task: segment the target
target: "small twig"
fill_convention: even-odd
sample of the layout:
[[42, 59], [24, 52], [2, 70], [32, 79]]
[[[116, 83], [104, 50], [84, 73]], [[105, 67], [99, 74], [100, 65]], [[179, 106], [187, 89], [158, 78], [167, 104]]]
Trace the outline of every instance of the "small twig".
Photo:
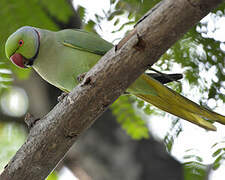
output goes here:
[[35, 118], [32, 114], [28, 113], [27, 113], [24, 120], [27, 125], [29, 130], [33, 127], [34, 127], [35, 123], [39, 120], [41, 119], [39, 118]]

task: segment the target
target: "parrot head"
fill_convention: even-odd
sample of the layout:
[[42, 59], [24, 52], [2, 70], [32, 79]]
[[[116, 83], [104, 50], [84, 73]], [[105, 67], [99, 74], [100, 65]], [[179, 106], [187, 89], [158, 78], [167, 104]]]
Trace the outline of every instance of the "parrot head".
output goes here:
[[24, 26], [19, 29], [11, 35], [9, 37], [6, 42], [5, 47], [5, 51], [7, 58], [11, 60], [14, 64], [21, 68], [26, 68], [33, 65], [33, 63], [35, 59], [38, 55], [40, 44], [40, 36], [38, 32], [35, 28], [28, 26]]

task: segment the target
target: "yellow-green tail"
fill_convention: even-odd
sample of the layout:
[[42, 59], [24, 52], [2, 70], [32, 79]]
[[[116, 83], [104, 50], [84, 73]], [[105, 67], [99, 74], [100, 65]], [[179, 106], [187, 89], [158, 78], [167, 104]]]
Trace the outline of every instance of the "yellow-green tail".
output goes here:
[[157, 92], [157, 95], [140, 94], [136, 94], [134, 95], [138, 97], [165, 111], [196, 124], [206, 129], [211, 130], [216, 130], [216, 127], [213, 125], [208, 121], [206, 120], [215, 121], [224, 124], [225, 124], [225, 116], [223, 116], [217, 113], [203, 107], [186, 98], [178, 93], [168, 88], [156, 80], [148, 76], [142, 74], [141, 78], [145, 80], [149, 85], [149, 86]]

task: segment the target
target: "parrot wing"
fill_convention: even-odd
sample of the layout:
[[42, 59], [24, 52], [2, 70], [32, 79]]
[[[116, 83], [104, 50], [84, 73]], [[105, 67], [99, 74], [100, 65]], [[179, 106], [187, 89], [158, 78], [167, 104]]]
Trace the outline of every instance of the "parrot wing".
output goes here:
[[57, 32], [57, 37], [60, 42], [65, 46], [83, 51], [85, 51], [99, 55], [103, 56], [103, 55], [113, 47], [113, 44], [110, 43], [106, 41], [100, 37], [96, 34], [88, 32], [81, 30], [77, 30], [68, 29], [64, 30]]

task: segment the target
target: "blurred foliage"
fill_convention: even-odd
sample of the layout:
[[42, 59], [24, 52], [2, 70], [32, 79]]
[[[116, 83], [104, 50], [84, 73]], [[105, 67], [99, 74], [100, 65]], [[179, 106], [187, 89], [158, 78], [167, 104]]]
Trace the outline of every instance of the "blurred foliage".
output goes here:
[[[14, 156], [17, 151], [25, 141], [27, 136], [27, 131], [24, 126], [20, 123], [10, 122], [1, 122], [0, 120], [0, 174], [4, 169], [4, 168], [12, 157]], [[58, 175], [57, 172], [53, 171], [48, 177], [47, 180], [56, 180], [58, 179]]]
[[172, 147], [174, 143], [174, 141], [179, 135], [182, 131], [182, 128], [180, 123], [179, 118], [175, 118], [177, 119], [173, 120], [172, 125], [166, 136], [164, 137], [164, 141], [166, 148], [167, 152], [169, 152], [170, 153], [172, 149]]
[[[131, 137], [135, 139], [148, 138], [149, 136], [149, 131], [147, 127], [146, 122], [136, 113], [134, 108], [133, 107], [133, 103], [135, 102], [135, 98], [132, 96], [128, 95], [126, 96], [122, 96], [118, 99], [116, 101], [111, 107], [112, 111], [113, 114], [117, 116], [117, 120]], [[144, 102], [140, 100], [139, 103], [138, 107], [139, 106], [143, 107], [144, 106]], [[149, 112], [149, 108], [146, 108], [145, 112], [146, 111], [151, 114], [151, 112]]]
[[7, 64], [3, 62], [0, 62], [0, 95], [3, 88], [7, 88], [10, 83], [11, 85], [12, 79], [13, 81], [11, 74], [12, 76], [12, 71], [8, 68]]
[[208, 179], [208, 173], [210, 172], [211, 168], [211, 166], [209, 165], [202, 164], [203, 160], [199, 154], [198, 150], [194, 149], [190, 149], [186, 150], [187, 155], [183, 156], [185, 163], [183, 163], [184, 175], [184, 180], [203, 180]]
[[[124, 14], [127, 13], [127, 16], [129, 20], [134, 19], [133, 22], [137, 22], [146, 12], [158, 3], [161, 1], [159, 0], [153, 0], [149, 1], [145, 0], [120, 0], [116, 1], [114, 0], [110, 0], [111, 4], [115, 6], [115, 9], [112, 10], [112, 12], [108, 12], [108, 20], [112, 20], [113, 18], [117, 18], [116, 21], [119, 21], [119, 16]], [[123, 25], [118, 29], [122, 29], [124, 25], [128, 24], [127, 23]]]
[[183, 164], [184, 172], [184, 180], [203, 180], [207, 179], [208, 176], [206, 172], [207, 172], [207, 166], [202, 164], [195, 161], [190, 161], [192, 162], [188, 162]]
[[[172, 47], [167, 51], [155, 65], [159, 69], [163, 71], [169, 71], [173, 68], [173, 64], [177, 63], [184, 70], [185, 78], [191, 86], [197, 86], [200, 92], [207, 95], [200, 98], [201, 104], [206, 105], [206, 101], [211, 98], [225, 102], [225, 97], [223, 93], [225, 90], [225, 80], [224, 69], [225, 65], [224, 56], [224, 52], [220, 49], [222, 43], [208, 36], [208, 25], [206, 21], [198, 24], [187, 33]], [[56, 0], [53, 2], [41, 0], [26, 1], [26, 0], [15, 1], [9, 0], [1, 0], [0, 15], [1, 19], [0, 30], [0, 96], [1, 94], [1, 89], [8, 86], [12, 80], [11, 71], [15, 75], [14, 77], [22, 79], [28, 77], [30, 70], [18, 69], [6, 59], [4, 51], [4, 45], [8, 36], [18, 28], [22, 26], [27, 25], [53, 30], [59, 29], [55, 21], [67, 23], [73, 14], [73, 10], [67, 0]], [[126, 27], [134, 24], [150, 9], [161, 0], [110, 0], [111, 7], [108, 11], [104, 11], [105, 17], [96, 14], [94, 20], [90, 19], [83, 27], [85, 30], [95, 32], [95, 28], [105, 19], [111, 22], [116, 26], [120, 26], [117, 29], [112, 29], [112, 34], [122, 30]], [[140, 100], [130, 96], [121, 96], [112, 106], [112, 113], [116, 116], [118, 121], [130, 136], [135, 139], [147, 138], [149, 135], [147, 124], [144, 117], [138, 110], [142, 111], [147, 115], [152, 115], [156, 113], [152, 106]], [[184, 159], [192, 159], [184, 165], [184, 172], [185, 180], [192, 179], [205, 179], [207, 167], [201, 164], [201, 157], [188, 152]], [[179, 122], [176, 118], [172, 124], [170, 131], [164, 139], [168, 152], [171, 151], [174, 139], [179, 135], [182, 130]], [[220, 166], [224, 159], [224, 147], [215, 148], [215, 153], [211, 156], [216, 157], [212, 168], [216, 169]], [[10, 148], [10, 145], [7, 145], [7, 138], [0, 138], [0, 153], [4, 153], [0, 159], [9, 158], [16, 150], [12, 151], [3, 148]], [[211, 15], [215, 20], [220, 17], [224, 17], [225, 3], [222, 3]], [[85, 7], [78, 6], [77, 12], [83, 21], [85, 19], [86, 11]], [[172, 83], [170, 87], [182, 93], [182, 85], [179, 83], [174, 84]], [[215, 77], [199, 76], [203, 72], [207, 73], [213, 69], [215, 72]], [[125, 23], [120, 25], [121, 18], [125, 16], [129, 20]], [[0, 136], [3, 131], [5, 125], [0, 124]], [[8, 160], [4, 160], [0, 163], [4, 164]], [[16, 143], [22, 143], [20, 140]]]
[[212, 157], [216, 158], [215, 159], [213, 165], [213, 170], [217, 170], [224, 161], [225, 159], [225, 141], [223, 141], [221, 142], [216, 143], [211, 147], [214, 149], [215, 149], [212, 155]]
[[5, 122], [1, 122], [0, 120], [0, 171], [1, 173], [5, 166], [12, 157], [16, 152], [20, 146], [24, 143], [27, 134], [25, 128], [21, 124], [10, 122], [12, 123]]

